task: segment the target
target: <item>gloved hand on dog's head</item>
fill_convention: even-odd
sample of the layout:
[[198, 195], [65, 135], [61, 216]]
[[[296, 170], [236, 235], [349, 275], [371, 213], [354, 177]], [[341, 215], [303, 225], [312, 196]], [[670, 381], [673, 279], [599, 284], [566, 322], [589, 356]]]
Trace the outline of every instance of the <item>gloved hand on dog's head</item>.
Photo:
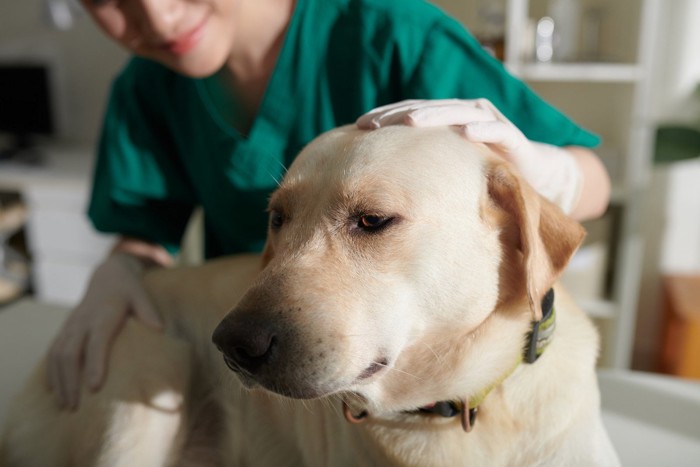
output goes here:
[[582, 184], [581, 172], [573, 155], [566, 150], [552, 145], [531, 141], [489, 101], [485, 99], [465, 100], [450, 99], [446, 100], [408, 100], [376, 108], [357, 119], [357, 126], [364, 129], [374, 129], [390, 125], [405, 124], [410, 126], [423, 127], [448, 125], [461, 127], [465, 137], [470, 141], [489, 145], [494, 151], [514, 164], [523, 176], [540, 194], [560, 207], [565, 213], [571, 213], [578, 202]]

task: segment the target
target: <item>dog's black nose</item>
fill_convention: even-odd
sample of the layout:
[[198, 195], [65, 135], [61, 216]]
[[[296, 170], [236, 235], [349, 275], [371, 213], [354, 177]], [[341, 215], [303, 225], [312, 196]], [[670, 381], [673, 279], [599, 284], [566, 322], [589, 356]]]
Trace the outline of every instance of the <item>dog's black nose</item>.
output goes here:
[[277, 336], [268, 325], [248, 319], [244, 320], [230, 319], [226, 318], [220, 323], [215, 330], [212, 337], [213, 342], [224, 355], [224, 360], [231, 369], [235, 371], [241, 370], [251, 375], [256, 374], [260, 368], [268, 362], [273, 354], [277, 343]]

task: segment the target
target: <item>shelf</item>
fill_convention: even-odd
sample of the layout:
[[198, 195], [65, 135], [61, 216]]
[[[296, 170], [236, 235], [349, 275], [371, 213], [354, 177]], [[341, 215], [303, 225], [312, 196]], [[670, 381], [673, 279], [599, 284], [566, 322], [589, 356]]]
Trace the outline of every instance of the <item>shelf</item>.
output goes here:
[[[650, 87], [657, 29], [663, 3], [659, 0], [624, 0], [613, 2], [598, 0], [581, 0], [580, 33], [582, 38], [578, 57], [600, 57], [600, 60], [542, 63], [535, 63], [532, 58], [537, 44], [535, 20], [549, 15], [550, 0], [432, 0], [455, 14], [474, 31], [505, 38], [505, 66], [512, 74], [526, 82], [534, 91], [581, 125], [602, 136], [613, 148], [600, 147], [595, 149], [605, 164], [613, 181], [611, 198], [613, 225], [609, 218], [601, 229], [601, 240], [607, 247], [605, 277], [609, 300], [596, 293], [571, 295], [588, 315], [601, 321], [601, 365], [628, 369], [631, 362], [642, 268], [643, 241], [638, 224], [641, 212], [645, 210], [643, 193], [648, 184], [654, 137], [649, 120]], [[486, 31], [485, 21], [491, 20], [490, 31]], [[568, 274], [577, 274], [569, 265]]]
[[537, 64], [532, 63], [519, 65], [507, 66], [511, 71], [522, 79], [529, 81], [564, 82], [589, 82], [612, 83], [634, 83], [643, 78], [643, 70], [640, 66], [632, 64], [604, 63], [547, 63]]

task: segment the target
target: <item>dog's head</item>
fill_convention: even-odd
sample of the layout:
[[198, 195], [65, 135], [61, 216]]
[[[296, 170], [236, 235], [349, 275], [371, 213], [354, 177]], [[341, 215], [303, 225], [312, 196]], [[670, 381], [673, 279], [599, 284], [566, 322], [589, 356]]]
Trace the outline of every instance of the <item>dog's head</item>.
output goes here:
[[216, 329], [213, 339], [246, 385], [260, 384], [267, 389], [294, 398], [313, 398], [335, 393], [360, 394], [374, 410], [402, 410], [481, 389], [516, 361], [530, 322], [541, 317], [540, 302], [583, 238], [582, 228], [536, 194], [507, 163], [492, 155], [484, 146], [471, 144], [449, 127], [421, 129], [398, 126], [372, 131], [343, 127], [320, 136], [301, 153], [270, 200], [270, 224], [263, 269], [256, 282]]

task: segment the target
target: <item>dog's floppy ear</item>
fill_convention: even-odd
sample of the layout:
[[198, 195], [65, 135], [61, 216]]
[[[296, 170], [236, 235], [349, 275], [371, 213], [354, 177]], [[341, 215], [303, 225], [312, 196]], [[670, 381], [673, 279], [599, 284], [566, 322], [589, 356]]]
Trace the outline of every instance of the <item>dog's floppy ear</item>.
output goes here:
[[530, 307], [533, 313], [534, 320], [538, 321], [542, 318], [541, 301], [583, 240], [586, 233], [580, 224], [567, 216], [556, 206], [536, 193], [534, 189], [516, 173], [516, 169], [508, 162], [501, 160], [487, 161], [488, 192], [491, 199], [505, 214], [504, 228], [515, 229], [511, 237], [517, 244], [526, 278], [526, 288]]

